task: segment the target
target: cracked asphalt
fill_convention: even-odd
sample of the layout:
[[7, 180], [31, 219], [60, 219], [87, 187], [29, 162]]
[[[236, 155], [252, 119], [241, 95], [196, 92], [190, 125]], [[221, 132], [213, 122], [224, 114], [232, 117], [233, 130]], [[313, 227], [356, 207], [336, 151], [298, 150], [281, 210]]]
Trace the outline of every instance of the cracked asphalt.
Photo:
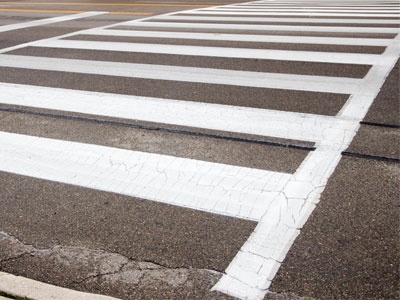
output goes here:
[[[238, 298], [210, 289], [227, 274], [227, 269], [248, 239], [265, 223], [275, 222], [272, 214], [260, 222], [204, 209], [175, 205], [128, 195], [4, 171], [0, 167], [0, 271], [6, 272], [63, 287], [125, 299], [185, 299], [234, 300]], [[326, 299], [396, 299], [400, 297], [399, 186], [400, 173], [399, 96], [399, 61], [397, 61], [365, 116], [360, 122], [358, 132], [340, 157], [340, 161], [327, 183], [310, 182], [314, 191], [326, 187], [301, 231], [287, 254], [263, 299], [277, 300]], [[317, 142], [282, 135], [269, 136], [149, 121], [91, 114], [90, 109], [79, 111], [12, 104], [0, 86], [0, 132], [67, 141], [207, 162], [217, 165], [237, 166], [243, 169], [294, 175], [302, 167], [318, 146]], [[9, 67], [0, 65], [0, 83], [110, 94], [158, 98], [166, 100], [188, 102], [186, 110], [190, 112], [191, 104], [229, 105], [246, 114], [258, 110], [285, 112], [306, 120], [315, 115], [331, 120], [341, 113], [353, 96], [347, 93], [314, 92], [304, 89], [280, 89], [130, 77], [64, 72], [53, 70]], [[16, 4], [0, 0], [0, 50], [43, 39], [157, 15], [209, 6], [241, 3], [234, 0], [128, 1], [142, 6], [125, 6], [116, 0], [87, 1], [85, 5], [64, 4], [60, 1], [20, 1]], [[357, 64], [277, 59], [219, 57], [210, 55], [90, 50], [30, 46], [10, 48], [6, 55], [98, 61], [272, 73], [362, 80], [373, 67], [373, 62]], [[383, 46], [337, 45], [310, 43], [219, 41], [192, 39], [94, 35], [82, 33], [62, 39], [68, 41], [132, 44], [151, 43], [156, 50], [159, 45], [227, 48], [260, 49], [301, 53], [312, 51], [317, 58], [320, 53], [351, 53], [380, 55], [387, 49]], [[120, 31], [148, 31], [222, 35], [227, 34], [321, 38], [394, 39], [396, 34], [378, 33], [278, 31], [187, 28], [172, 29], [155, 23], [152, 27], [118, 26], [111, 28]], [[3, 26], [68, 15], [73, 11], [106, 11], [114, 13], [1, 32]], [[300, 188], [290, 190], [295, 196], [278, 191], [287, 203], [310, 192]], [[201, 202], [188, 192], [184, 196], [196, 205]], [[167, 23], [210, 23], [205, 21], [163, 21]], [[258, 120], [242, 120], [240, 125], [257, 124]], [[266, 192], [264, 186], [254, 188], [253, 193]], [[279, 25], [282, 21], [267, 21], [264, 25]], [[208, 186], [223, 185], [223, 180], [215, 181]], [[180, 14], [185, 17], [198, 16], [192, 12]], [[279, 213], [293, 208], [280, 207]], [[325, 124], [314, 122], [314, 129]], [[303, 27], [304, 22], [290, 24]], [[260, 22], [246, 21], [250, 26]], [[326, 27], [340, 26], [334, 22]], [[328, 130], [322, 136], [330, 136]]]

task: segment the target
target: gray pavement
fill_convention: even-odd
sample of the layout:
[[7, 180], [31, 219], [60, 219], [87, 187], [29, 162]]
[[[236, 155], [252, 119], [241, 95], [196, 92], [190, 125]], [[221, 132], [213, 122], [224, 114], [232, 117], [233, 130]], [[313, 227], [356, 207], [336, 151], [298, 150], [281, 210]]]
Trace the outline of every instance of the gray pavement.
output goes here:
[[398, 298], [399, 266], [399, 244], [398, 235], [399, 221], [398, 184], [400, 172], [398, 163], [385, 162], [369, 159], [344, 157], [332, 177], [315, 212], [308, 221], [289, 253], [277, 276], [274, 280], [271, 290], [276, 292], [291, 291], [303, 295], [309, 295], [318, 299], [394, 299]]
[[[387, 1], [343, 1], [337, 4], [318, 1], [260, 1], [233, 7], [213, 8], [214, 5], [233, 5], [239, 1], [116, 1], [98, 0], [72, 4], [59, 1], [0, 3], [0, 270], [63, 287], [125, 299], [395, 299], [399, 296], [399, 114], [398, 16], [398, 4]], [[89, 11], [110, 12], [78, 19], [7, 31], [6, 26]], [[48, 58], [64, 59], [66, 68], [73, 67], [75, 71], [63, 71], [47, 62]], [[169, 68], [170, 77], [160, 78], [164, 68]], [[42, 65], [33, 67], [33, 59], [42, 59]], [[119, 63], [110, 74], [109, 63]], [[97, 64], [93, 70], [86, 66], [86, 62]], [[18, 66], [23, 59], [31, 65]]]

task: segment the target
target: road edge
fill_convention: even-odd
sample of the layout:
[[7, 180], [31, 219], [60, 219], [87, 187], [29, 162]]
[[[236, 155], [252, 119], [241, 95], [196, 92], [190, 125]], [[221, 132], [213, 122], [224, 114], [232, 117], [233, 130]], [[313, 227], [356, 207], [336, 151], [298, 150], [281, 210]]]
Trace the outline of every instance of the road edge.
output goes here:
[[20, 276], [16, 276], [11, 274], [0, 271], [0, 291], [13, 296], [18, 297], [26, 298], [30, 300], [72, 300], [70, 299], [78, 300], [118, 300], [118, 298], [107, 296], [77, 291], [66, 288], [56, 286], [34, 280]]

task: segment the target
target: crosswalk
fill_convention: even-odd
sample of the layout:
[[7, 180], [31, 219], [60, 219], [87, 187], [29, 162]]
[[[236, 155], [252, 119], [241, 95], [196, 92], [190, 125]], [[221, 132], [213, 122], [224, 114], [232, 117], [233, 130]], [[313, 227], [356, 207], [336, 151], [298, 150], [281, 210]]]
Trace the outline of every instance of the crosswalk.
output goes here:
[[[400, 55], [399, 28], [400, 4], [384, 0], [357, 1], [351, 0], [332, 2], [296, 0], [267, 1], [262, 0], [240, 4], [203, 8], [151, 17], [82, 31], [19, 45], [0, 50], [0, 67], [44, 72], [68, 73], [133, 80], [149, 80], [154, 83], [153, 90], [142, 92], [140, 85], [128, 94], [116, 90], [104, 92], [13, 82], [0, 82], [1, 104], [42, 109], [200, 129], [311, 143], [308, 154], [294, 174], [158, 154], [0, 131], [0, 171], [86, 187], [258, 222], [256, 229], [227, 268], [223, 276], [213, 289], [244, 299], [262, 299], [292, 243], [316, 206], [329, 178], [358, 129], [360, 123]], [[237, 103], [235, 95], [223, 102], [216, 93], [203, 100], [193, 100], [184, 93], [180, 98], [158, 97], [156, 82], [162, 82], [163, 87], [177, 83], [233, 88], [248, 94], [257, 90], [254, 95], [281, 95], [275, 99], [257, 99], [262, 104]], [[345, 99], [343, 105], [328, 112], [316, 114], [310, 107], [330, 97]], [[301, 97], [311, 104], [294, 107]], [[285, 71], [272, 70], [274, 63], [279, 63]], [[322, 74], [321, 69], [335, 69], [334, 74]], [[135, 56], [151, 57], [145, 62], [135, 60]], [[196, 59], [208, 60], [207, 66], [196, 63]], [[230, 60], [226, 68], [218, 59]], [[158, 59], [158, 55], [167, 55], [167, 62]], [[98, 55], [98, 59], [91, 59], [91, 53]], [[70, 50], [76, 55], [69, 58]], [[117, 58], [122, 53], [130, 55]]]

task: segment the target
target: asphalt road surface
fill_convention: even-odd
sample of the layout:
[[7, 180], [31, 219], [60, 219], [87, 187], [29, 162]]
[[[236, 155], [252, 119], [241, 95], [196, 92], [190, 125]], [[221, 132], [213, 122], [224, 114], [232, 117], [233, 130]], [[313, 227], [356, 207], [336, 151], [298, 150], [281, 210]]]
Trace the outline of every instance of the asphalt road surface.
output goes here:
[[94, 1], [0, 1], [0, 270], [68, 288], [127, 299], [350, 299], [399, 299], [399, 234], [399, 100], [400, 6], [398, 1], [382, 0], [269, 0], [241, 3], [229, 0], [137, 1], [98, 0]]

